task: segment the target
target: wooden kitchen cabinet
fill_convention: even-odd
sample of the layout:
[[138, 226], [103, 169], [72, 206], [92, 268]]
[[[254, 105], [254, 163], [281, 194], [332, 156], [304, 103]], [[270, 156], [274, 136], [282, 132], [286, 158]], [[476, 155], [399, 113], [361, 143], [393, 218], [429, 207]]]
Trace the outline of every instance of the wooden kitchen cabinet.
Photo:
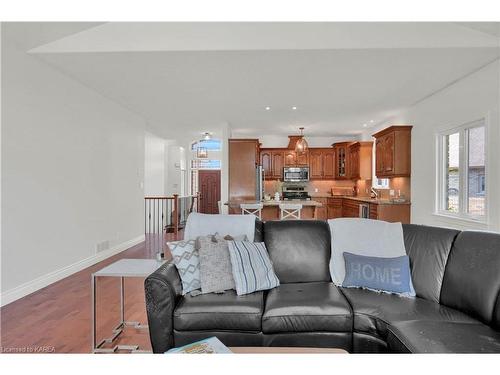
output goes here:
[[284, 152], [280, 150], [275, 150], [271, 152], [272, 158], [272, 173], [271, 178], [276, 179], [281, 179], [283, 178], [284, 156]]
[[372, 179], [372, 154], [373, 142], [355, 142], [349, 145], [348, 150], [348, 154], [349, 178], [352, 180], [368, 180]]
[[351, 142], [342, 142], [340, 143], [336, 143], [332, 145], [334, 149], [335, 157], [335, 172], [334, 179], [340, 180], [344, 180], [349, 179], [348, 152], [348, 147]]
[[348, 217], [352, 218], [359, 217], [359, 208], [360, 202], [355, 200], [351, 199], [344, 198], [342, 202], [342, 217]]
[[369, 204], [369, 219], [382, 220], [392, 222], [410, 223], [410, 204], [389, 204], [360, 201], [353, 199], [342, 197], [329, 197], [327, 200], [327, 218], [330, 219], [345, 217], [355, 218], [359, 217], [359, 208], [361, 204]]
[[391, 126], [372, 135], [376, 138], [375, 144], [376, 149], [375, 154], [376, 159], [375, 164], [376, 175], [378, 178], [393, 177], [410, 177], [411, 173], [411, 132], [412, 126], [400, 125], [402, 126]]
[[303, 153], [298, 154], [293, 150], [285, 150], [284, 153], [284, 165], [287, 166], [305, 166], [309, 165], [309, 151], [307, 151]]
[[343, 199], [341, 198], [333, 197], [331, 198], [327, 198], [327, 217], [328, 219], [341, 218], [342, 216], [342, 205]]
[[229, 139], [229, 146], [228, 150], [229, 154], [229, 203], [241, 201], [252, 200], [256, 199], [256, 180], [255, 175], [256, 171], [256, 167], [259, 161], [259, 141], [256, 139]]
[[284, 152], [284, 165], [287, 166], [295, 166], [296, 164], [296, 156], [295, 151], [289, 150]]
[[328, 216], [328, 201], [327, 203], [328, 198], [324, 197], [314, 197], [313, 200], [318, 202], [322, 204], [322, 206], [320, 207], [316, 207], [316, 219], [319, 220], [327, 220]]
[[272, 178], [272, 153], [271, 151], [266, 149], [266, 150], [262, 149], [260, 152], [260, 165], [262, 166], [264, 175], [265, 179]]
[[335, 153], [334, 149], [326, 149], [323, 153], [323, 178], [326, 179], [334, 179], [335, 177]]
[[389, 222], [400, 222], [404, 224], [410, 224], [410, 204], [386, 204], [370, 203], [369, 212], [369, 219], [381, 220]]
[[310, 172], [309, 170], [310, 175], [310, 179], [322, 179], [323, 177], [323, 151], [318, 149], [314, 149], [316, 150], [310, 150], [309, 157], [309, 164]]
[[265, 179], [283, 179], [283, 168], [285, 165], [285, 150], [281, 149], [262, 148], [260, 151], [260, 164], [263, 168], [264, 174]]
[[360, 155], [360, 151], [359, 142], [354, 143], [348, 147], [348, 153], [349, 177], [351, 180], [355, 180], [359, 179], [360, 170], [359, 165]]
[[296, 165], [301, 166], [305, 166], [309, 165], [309, 151], [307, 151], [305, 152], [296, 154]]
[[334, 179], [335, 173], [335, 153], [333, 149], [327, 148], [316, 148], [310, 149], [309, 156], [310, 179]]

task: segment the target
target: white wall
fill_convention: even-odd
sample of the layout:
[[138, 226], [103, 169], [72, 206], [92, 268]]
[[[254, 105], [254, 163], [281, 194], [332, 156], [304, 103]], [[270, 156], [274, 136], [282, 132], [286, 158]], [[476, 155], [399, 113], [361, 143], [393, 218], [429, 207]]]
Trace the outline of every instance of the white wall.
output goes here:
[[145, 135], [145, 158], [144, 181], [144, 196], [163, 196], [165, 193], [165, 168], [167, 159], [165, 157], [165, 153], [166, 143], [164, 139], [147, 132]]
[[[412, 174], [411, 178], [412, 208], [411, 214], [413, 223], [450, 227], [460, 229], [482, 229], [500, 231], [500, 173], [499, 76], [499, 63], [497, 61], [468, 76], [410, 108], [406, 110], [390, 121], [368, 131], [367, 134], [373, 134], [378, 130], [393, 124], [409, 124], [414, 126], [412, 130]], [[436, 190], [436, 178], [437, 158], [435, 137], [437, 132], [458, 126], [485, 117], [488, 121], [487, 152], [487, 175], [489, 191], [489, 221], [487, 225], [483, 225], [464, 221], [449, 219], [434, 215]]]
[[[144, 173], [144, 121], [137, 116], [66, 76], [25, 52], [5, 37], [7, 25], [3, 23], [2, 60], [2, 244], [2, 305], [7, 303], [140, 241], [143, 234], [143, 192], [142, 187]], [[110, 249], [96, 254], [96, 244], [108, 241]]]
[[186, 165], [185, 156], [184, 147], [180, 146], [175, 142], [168, 145], [167, 150], [168, 158], [165, 170], [167, 175], [165, 176], [166, 182], [166, 189], [165, 194], [169, 196], [176, 194], [182, 195], [181, 168]]

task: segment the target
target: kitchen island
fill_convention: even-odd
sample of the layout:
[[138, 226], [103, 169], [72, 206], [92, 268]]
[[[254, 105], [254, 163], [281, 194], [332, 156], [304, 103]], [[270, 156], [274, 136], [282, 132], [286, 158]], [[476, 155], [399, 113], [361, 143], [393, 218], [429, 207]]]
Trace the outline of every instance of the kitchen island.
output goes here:
[[[280, 212], [279, 205], [284, 203], [287, 204], [301, 204], [303, 207], [301, 211], [301, 219], [313, 219], [317, 218], [317, 208], [323, 206], [323, 203], [313, 200], [282, 200], [278, 201], [272, 200], [265, 200], [261, 202], [263, 205], [262, 216], [262, 220], [278, 220], [280, 217]], [[243, 201], [233, 201], [229, 202], [229, 213], [233, 214], [237, 214], [241, 213], [240, 204], [254, 204], [259, 202], [255, 200], [245, 200]]]

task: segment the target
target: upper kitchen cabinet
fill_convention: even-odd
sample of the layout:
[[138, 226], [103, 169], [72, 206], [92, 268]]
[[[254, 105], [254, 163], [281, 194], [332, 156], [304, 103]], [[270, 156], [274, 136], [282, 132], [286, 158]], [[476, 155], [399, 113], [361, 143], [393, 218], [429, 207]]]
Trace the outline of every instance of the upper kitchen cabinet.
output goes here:
[[333, 149], [323, 148], [312, 148], [309, 152], [310, 179], [333, 179], [335, 175], [335, 154]]
[[373, 142], [354, 142], [348, 146], [348, 154], [349, 176], [350, 180], [368, 180], [372, 178], [372, 156]]
[[281, 150], [276, 150], [272, 151], [272, 174], [271, 178], [277, 179], [281, 179], [283, 178], [284, 156], [284, 152]]
[[275, 149], [262, 148], [260, 151], [260, 165], [262, 166], [264, 173], [264, 177], [267, 179], [281, 179], [283, 176], [283, 168], [285, 165], [285, 159], [287, 155], [283, 149]]
[[334, 149], [335, 155], [335, 174], [334, 178], [338, 180], [350, 179], [348, 167], [348, 157], [347, 155], [348, 151], [348, 147], [351, 142], [342, 142], [340, 143], [336, 143], [332, 145]]
[[411, 173], [411, 132], [412, 126], [392, 126], [382, 130], [374, 134], [376, 149], [375, 156], [376, 160], [375, 164], [376, 175], [378, 178], [389, 177], [410, 177]]
[[262, 167], [265, 178], [271, 178], [272, 174], [272, 154], [271, 150], [263, 149], [261, 149], [260, 154], [260, 164]]
[[310, 150], [309, 157], [310, 162], [309, 164], [310, 172], [309, 170], [310, 175], [310, 179], [322, 179], [323, 177], [323, 151], [320, 149], [313, 149], [315, 150]]
[[307, 152], [297, 153], [293, 152], [296, 154], [296, 160], [295, 158], [296, 164], [296, 165], [301, 166], [305, 166], [309, 165], [309, 151], [305, 151]]
[[335, 177], [335, 153], [334, 149], [326, 149], [323, 153], [323, 178], [326, 179], [334, 179]]
[[285, 150], [284, 155], [284, 165], [287, 166], [307, 166], [309, 163], [309, 152], [307, 151], [303, 153], [298, 154], [293, 150]]
[[296, 156], [295, 151], [290, 150], [286, 150], [284, 154], [284, 165], [287, 166], [292, 166], [296, 165]]

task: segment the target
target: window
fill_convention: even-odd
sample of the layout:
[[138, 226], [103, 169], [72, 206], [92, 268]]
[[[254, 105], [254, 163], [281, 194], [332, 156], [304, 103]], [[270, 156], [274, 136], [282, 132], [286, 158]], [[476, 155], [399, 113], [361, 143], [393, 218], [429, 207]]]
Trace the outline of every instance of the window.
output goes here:
[[373, 188], [378, 189], [389, 189], [389, 179], [387, 178], [379, 178], [375, 177], [373, 180], [372, 185]]
[[221, 160], [198, 159], [197, 159], [193, 159], [192, 161], [191, 159], [191, 169], [221, 169]]
[[483, 174], [484, 175], [480, 175], [478, 179], [478, 193], [484, 195], [485, 191], [485, 175]]
[[390, 182], [388, 178], [377, 178], [376, 175], [376, 142], [373, 142], [372, 157], [372, 174], [374, 177], [372, 180], [372, 187], [376, 189], [388, 189], [390, 188], [389, 183]]
[[221, 140], [213, 139], [209, 139], [211, 140], [202, 140], [192, 143], [191, 148], [192, 151], [197, 151], [198, 147], [202, 147], [207, 150], [210, 151], [221, 151], [222, 147], [222, 143]]
[[467, 218], [482, 221], [486, 221], [486, 195], [487, 187], [486, 164], [485, 127], [483, 119], [438, 135], [439, 165], [439, 174], [437, 208], [438, 213], [456, 217]]

